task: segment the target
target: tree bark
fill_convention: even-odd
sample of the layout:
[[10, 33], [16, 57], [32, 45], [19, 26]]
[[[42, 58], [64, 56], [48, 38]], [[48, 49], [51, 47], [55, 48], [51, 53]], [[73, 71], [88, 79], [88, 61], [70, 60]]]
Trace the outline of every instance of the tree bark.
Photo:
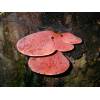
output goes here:
[[[0, 86], [51, 86], [99, 86], [100, 84], [100, 77], [99, 79], [100, 71], [99, 65], [100, 57], [100, 42], [99, 44], [100, 38], [100, 19], [96, 16], [100, 16], [100, 15], [96, 13], [96, 15], [93, 13], [39, 13], [33, 12], [35, 13], [8, 13], [8, 14], [1, 17], [0, 18]], [[74, 33], [78, 36], [82, 38], [83, 42], [81, 45], [77, 45], [74, 51], [68, 52], [69, 53], [64, 53], [65, 56], [69, 56], [72, 64], [71, 65], [68, 71], [60, 75], [50, 76], [41, 75], [33, 72], [29, 69], [27, 64], [28, 58], [28, 57], [21, 54], [17, 51], [16, 46], [17, 41], [21, 38], [33, 32], [36, 32], [40, 30], [44, 30], [45, 29], [52, 29], [52, 30], [61, 32], [68, 31]]]

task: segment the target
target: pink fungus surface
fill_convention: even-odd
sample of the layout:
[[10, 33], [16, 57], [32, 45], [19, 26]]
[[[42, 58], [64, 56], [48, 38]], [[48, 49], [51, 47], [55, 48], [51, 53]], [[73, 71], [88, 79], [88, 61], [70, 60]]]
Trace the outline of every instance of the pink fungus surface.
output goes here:
[[39, 32], [33, 33], [24, 37], [17, 42], [17, 45], [16, 45], [19, 52], [25, 55], [32, 56], [29, 59], [28, 64], [31, 70], [34, 72], [47, 75], [54, 75], [59, 74], [64, 72], [69, 68], [70, 64], [68, 59], [64, 56], [63, 56], [62, 52], [64, 52], [69, 51], [74, 49], [74, 44], [78, 44], [82, 42], [82, 40], [78, 37], [71, 33], [63, 33], [57, 34], [59, 33], [55, 33], [52, 31], [43, 31]]
[[65, 72], [69, 67], [69, 60], [64, 56], [63, 55], [61, 52], [58, 52], [53, 55], [51, 55], [44, 57], [35, 57], [37, 58], [32, 57], [29, 59], [28, 64], [30, 68], [33, 72], [35, 72], [46, 75], [55, 75]]

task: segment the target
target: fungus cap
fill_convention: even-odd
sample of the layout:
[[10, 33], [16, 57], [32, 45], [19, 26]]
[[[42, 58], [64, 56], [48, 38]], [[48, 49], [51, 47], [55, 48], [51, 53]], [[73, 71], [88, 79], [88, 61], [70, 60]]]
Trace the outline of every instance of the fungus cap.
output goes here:
[[64, 56], [63, 55], [61, 52], [56, 52], [55, 54], [44, 57], [31, 57], [28, 62], [28, 64], [30, 68], [32, 71], [40, 74], [51, 75], [55, 75], [65, 72], [69, 67], [69, 60]]
[[35, 33], [34, 33], [26, 36], [18, 41], [17, 43], [17, 47], [18, 51], [22, 53], [23, 54], [30, 56], [43, 56], [48, 55], [54, 52], [55, 51], [54, 44], [51, 38], [53, 33], [52, 31], [43, 31]]
[[78, 37], [71, 33], [63, 33], [62, 36], [62, 41], [69, 44], [78, 44], [82, 42], [82, 39]]
[[[24, 37], [25, 38], [20, 39], [17, 43], [17, 47], [18, 51], [22, 53], [23, 54], [30, 56], [44, 56], [49, 55], [56, 51], [56, 50], [64, 52], [67, 51], [69, 51], [75, 48], [74, 47], [72, 44], [72, 41], [74, 41], [75, 44], [75, 38], [74, 40], [71, 40], [71, 35], [69, 40], [68, 38], [70, 37], [66, 37], [66, 35], [65, 33], [63, 38], [60, 34], [57, 34], [51, 31], [40, 31], [42, 32], [37, 32]], [[69, 36], [68, 33], [67, 36]], [[66, 41], [67, 39], [67, 43]], [[69, 43], [71, 44], [68, 44]]]
[[58, 34], [57, 33], [54, 37], [54, 45], [56, 50], [63, 52], [69, 51], [74, 49], [74, 45], [66, 43], [62, 41], [62, 35]]

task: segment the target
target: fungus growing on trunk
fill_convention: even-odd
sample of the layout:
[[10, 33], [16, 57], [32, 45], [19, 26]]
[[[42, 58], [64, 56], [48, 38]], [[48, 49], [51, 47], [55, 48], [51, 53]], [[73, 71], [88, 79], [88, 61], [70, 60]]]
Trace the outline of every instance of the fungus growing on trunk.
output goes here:
[[35, 33], [34, 33], [27, 36], [23, 38], [18, 41], [16, 46], [17, 46], [18, 51], [22, 53], [23, 54], [30, 56], [33, 56], [29, 59], [28, 64], [29, 66], [32, 71], [35, 72], [42, 74], [49, 75], [54, 75], [62, 73], [66, 71], [69, 67], [69, 60], [63, 56], [61, 52], [69, 51], [73, 49], [74, 49], [74, 45], [72, 44], [78, 44], [82, 42], [82, 40], [78, 37], [74, 35], [71, 33], [66, 33], [60, 34], [62, 33], [57, 34], [59, 33], [55, 33], [52, 31], [43, 31]]
[[52, 33], [54, 32], [51, 31], [41, 31], [43, 32], [39, 32], [31, 34], [21, 39], [17, 42], [17, 47], [18, 51], [22, 53], [23, 54], [30, 56], [43, 56], [48, 55], [54, 52], [55, 50], [54, 45], [51, 38], [52, 37]]
[[60, 51], [64, 51], [62, 52], [66, 51], [69, 51], [73, 49], [75, 47], [71, 44], [69, 44], [63, 41], [62, 42], [63, 38], [60, 34], [57, 34], [51, 31], [41, 31], [43, 32], [39, 32], [31, 34], [23, 38], [18, 41], [17, 46], [18, 51], [22, 53], [23, 54], [30, 56], [45, 56], [51, 54], [57, 50]]
[[55, 53], [52, 55], [47, 56], [43, 57], [38, 57], [34, 58], [34, 57], [29, 58], [28, 64], [30, 68], [33, 72], [36, 72], [41, 74], [50, 75], [55, 75], [65, 72], [69, 67], [69, 60], [64, 56], [63, 55], [61, 52], [56, 52], [58, 53]]
[[63, 33], [62, 37], [62, 41], [69, 44], [78, 44], [82, 42], [82, 39], [81, 39], [73, 34], [71, 33]]

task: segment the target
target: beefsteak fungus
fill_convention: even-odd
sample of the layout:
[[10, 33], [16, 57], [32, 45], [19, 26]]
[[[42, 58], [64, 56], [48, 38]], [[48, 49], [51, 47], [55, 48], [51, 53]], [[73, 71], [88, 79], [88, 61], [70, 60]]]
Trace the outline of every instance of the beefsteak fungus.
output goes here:
[[40, 31], [42, 32], [37, 32], [24, 37], [25, 38], [23, 38], [18, 41], [16, 46], [17, 46], [18, 51], [22, 53], [23, 54], [30, 56], [32, 57], [30, 58], [29, 59], [28, 64], [31, 70], [34, 72], [47, 75], [56, 75], [64, 72], [68, 69], [70, 64], [69, 65], [69, 61], [66, 57], [65, 58], [61, 52], [64, 52], [69, 51], [73, 49], [74, 49], [74, 45], [72, 44], [78, 44], [82, 42], [82, 40], [78, 37], [74, 35], [71, 33], [59, 33], [59, 34], [52, 31]]

